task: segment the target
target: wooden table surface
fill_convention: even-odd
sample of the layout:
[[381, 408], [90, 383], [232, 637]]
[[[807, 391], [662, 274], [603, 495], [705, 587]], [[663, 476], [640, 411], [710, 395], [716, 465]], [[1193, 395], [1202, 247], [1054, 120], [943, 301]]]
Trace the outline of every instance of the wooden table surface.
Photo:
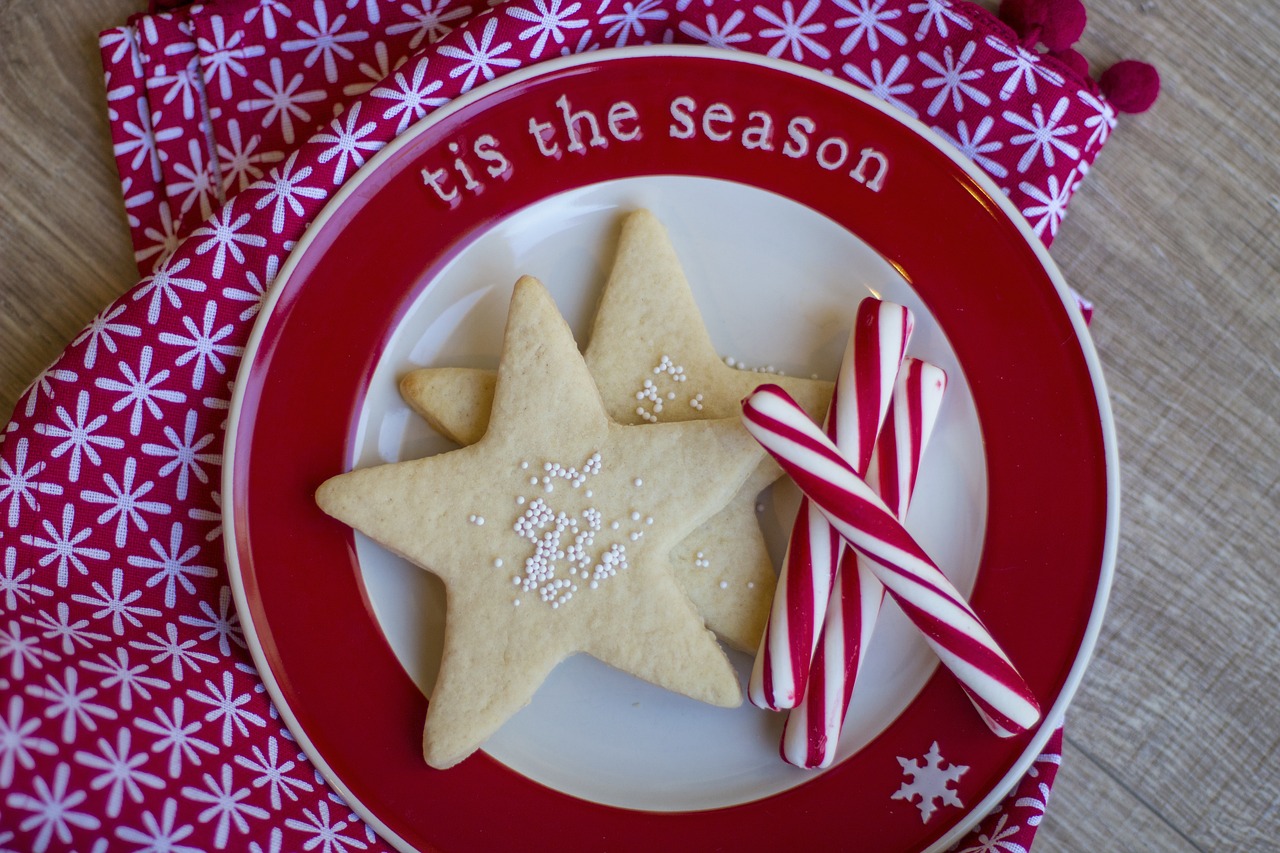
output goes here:
[[[1090, 0], [1090, 27], [1078, 48], [1099, 68], [1128, 56], [1155, 62], [1164, 76], [1163, 96], [1151, 113], [1125, 117], [1076, 199], [1052, 252], [1071, 284], [1098, 304], [1094, 330], [1112, 396], [1122, 462], [1122, 534], [1114, 588], [1097, 653], [1069, 715], [1064, 762], [1035, 851], [1200, 851], [1280, 849], [1280, 363], [1280, 62], [1280, 3], [1222, 0], [1193, 13], [1172, 0]], [[94, 34], [146, 5], [137, 0], [0, 0], [0, 412], [9, 413], [29, 383], [100, 309], [136, 279], [111, 152]]]

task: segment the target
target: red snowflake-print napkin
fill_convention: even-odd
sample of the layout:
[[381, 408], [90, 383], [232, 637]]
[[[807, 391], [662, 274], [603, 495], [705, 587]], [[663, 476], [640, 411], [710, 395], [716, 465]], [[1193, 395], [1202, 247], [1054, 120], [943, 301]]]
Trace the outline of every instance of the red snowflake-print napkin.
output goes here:
[[[1063, 55], [1036, 51], [1036, 33], [1024, 37], [977, 5], [949, 0], [835, 0], [747, 4], [729, 0], [637, 0], [633, 2], [549, 0], [507, 3], [478, 27], [464, 26], [489, 8], [482, 0], [345, 0], [218, 0], [142, 18], [101, 35], [115, 150], [140, 269], [149, 274], [199, 221], [282, 162], [303, 140], [325, 127], [353, 99], [374, 93], [364, 114], [401, 130], [455, 94], [542, 59], [605, 47], [660, 43], [706, 44], [792, 60], [852, 81], [935, 129], [995, 178], [1047, 243], [1055, 236], [1071, 197], [1116, 124], [1116, 111], [1096, 84]], [[439, 57], [436, 63], [405, 66], [407, 58]], [[367, 157], [368, 145], [359, 137], [355, 160]]]
[[[142, 281], [97, 316], [26, 392], [0, 436], [0, 850], [388, 850], [328, 787], [277, 717], [251, 661], [231, 598], [222, 549], [218, 482], [230, 386], [264, 292], [308, 222], [374, 152], [440, 104], [504, 73], [564, 53], [655, 42], [702, 43], [778, 56], [852, 80], [936, 129], [995, 178], [1048, 244], [1074, 192], [1115, 125], [1115, 112], [1096, 86], [976, 6], [945, 0], [627, 0], [516, 0], [491, 8], [476, 0], [220, 0], [141, 17], [101, 35], [110, 121]], [[1028, 775], [957, 849], [1026, 851], [1046, 807], [1061, 744], [1060, 727]]]

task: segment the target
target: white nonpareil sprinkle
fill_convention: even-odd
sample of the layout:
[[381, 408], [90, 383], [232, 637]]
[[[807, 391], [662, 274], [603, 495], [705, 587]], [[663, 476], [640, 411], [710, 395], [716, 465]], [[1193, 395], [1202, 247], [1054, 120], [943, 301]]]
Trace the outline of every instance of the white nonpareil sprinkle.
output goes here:
[[[629, 567], [624, 546], [614, 541], [603, 553], [595, 550], [607, 543], [596, 543], [596, 538], [608, 521], [609, 529], [616, 531], [622, 527], [619, 520], [607, 520], [597, 507], [589, 506], [574, 516], [549, 503], [554, 498], [517, 496], [516, 504], [525, 508], [509, 529], [533, 547], [523, 561], [523, 573], [512, 577], [513, 585], [528, 593], [536, 593], [539, 600], [555, 609], [570, 602], [579, 588], [575, 580], [580, 580], [586, 588], [597, 589], [600, 582]], [[552, 461], [541, 462], [541, 476], [530, 478], [530, 485], [543, 487], [539, 491], [550, 493], [555, 482], [566, 481], [576, 489], [602, 470], [602, 455], [597, 452], [588, 457], [580, 466], [568, 466]], [[640, 510], [631, 510], [629, 514], [634, 523], [645, 517]], [[643, 535], [642, 531], [628, 532], [631, 541], [636, 543]], [[494, 567], [503, 567], [503, 558], [494, 557]], [[582, 492], [588, 499], [594, 496], [592, 490], [586, 489]], [[643, 482], [636, 477], [632, 482], [638, 487]], [[483, 523], [479, 516], [473, 516], [475, 523]]]

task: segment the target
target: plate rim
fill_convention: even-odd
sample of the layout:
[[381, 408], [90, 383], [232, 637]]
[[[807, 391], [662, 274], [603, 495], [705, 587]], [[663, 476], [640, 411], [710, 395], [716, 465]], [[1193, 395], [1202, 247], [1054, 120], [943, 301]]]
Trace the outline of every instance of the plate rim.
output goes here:
[[1114, 418], [1100, 360], [1083, 317], [1064, 276], [1031, 225], [990, 176], [920, 120], [902, 112], [853, 83], [793, 62], [752, 53], [706, 46], [654, 45], [605, 49], [549, 59], [516, 70], [478, 86], [418, 120], [376, 152], [332, 195], [290, 252], [260, 308], [237, 371], [228, 413], [220, 483], [225, 502], [222, 510], [224, 551], [232, 594], [251, 656], [267, 691], [287, 728], [329, 785], [391, 846], [411, 853], [416, 850], [361, 801], [324, 758], [297, 719], [263, 649], [252, 614], [240, 563], [234, 501], [241, 423], [249, 377], [259, 357], [265, 330], [298, 267], [327, 224], [377, 170], [433, 127], [478, 102], [545, 75], [554, 75], [576, 67], [644, 57], [676, 57], [755, 65], [820, 84], [876, 110], [925, 140], [977, 183], [1026, 242], [1055, 288], [1080, 346], [1097, 406], [1105, 475], [1106, 508], [1097, 589], [1080, 643], [1055, 703], [1044, 711], [1040, 724], [1021, 755], [1004, 776], [946, 832], [926, 849], [926, 853], [945, 850], [974, 828], [1025, 775], [1059, 725], [1080, 686], [1099, 640], [1113, 580], [1119, 536], [1120, 479]]

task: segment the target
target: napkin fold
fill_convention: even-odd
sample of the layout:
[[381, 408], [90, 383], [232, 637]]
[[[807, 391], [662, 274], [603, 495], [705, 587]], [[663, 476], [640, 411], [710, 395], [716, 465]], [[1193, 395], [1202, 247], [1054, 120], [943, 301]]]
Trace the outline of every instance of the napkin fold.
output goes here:
[[[218, 481], [230, 386], [260, 303], [287, 253], [325, 203], [373, 153], [435, 107], [493, 78], [562, 53], [648, 43], [700, 43], [782, 57], [854, 82], [932, 127], [995, 178], [1047, 244], [1055, 236], [1069, 201], [1115, 125], [1115, 111], [1093, 83], [1063, 62], [1043, 56], [979, 6], [944, 0], [763, 0], [749, 5], [725, 0], [514, 0], [491, 8], [479, 0], [218, 0], [141, 16], [100, 36], [113, 143], [142, 280], [96, 317], [26, 392], [0, 438], [0, 838], [0, 847], [36, 850], [384, 850], [388, 847], [330, 790], [278, 719], [252, 664], [231, 598], [222, 551]], [[1060, 727], [1025, 779], [957, 848], [966, 851], [1028, 849], [1045, 809], [1060, 753]]]

